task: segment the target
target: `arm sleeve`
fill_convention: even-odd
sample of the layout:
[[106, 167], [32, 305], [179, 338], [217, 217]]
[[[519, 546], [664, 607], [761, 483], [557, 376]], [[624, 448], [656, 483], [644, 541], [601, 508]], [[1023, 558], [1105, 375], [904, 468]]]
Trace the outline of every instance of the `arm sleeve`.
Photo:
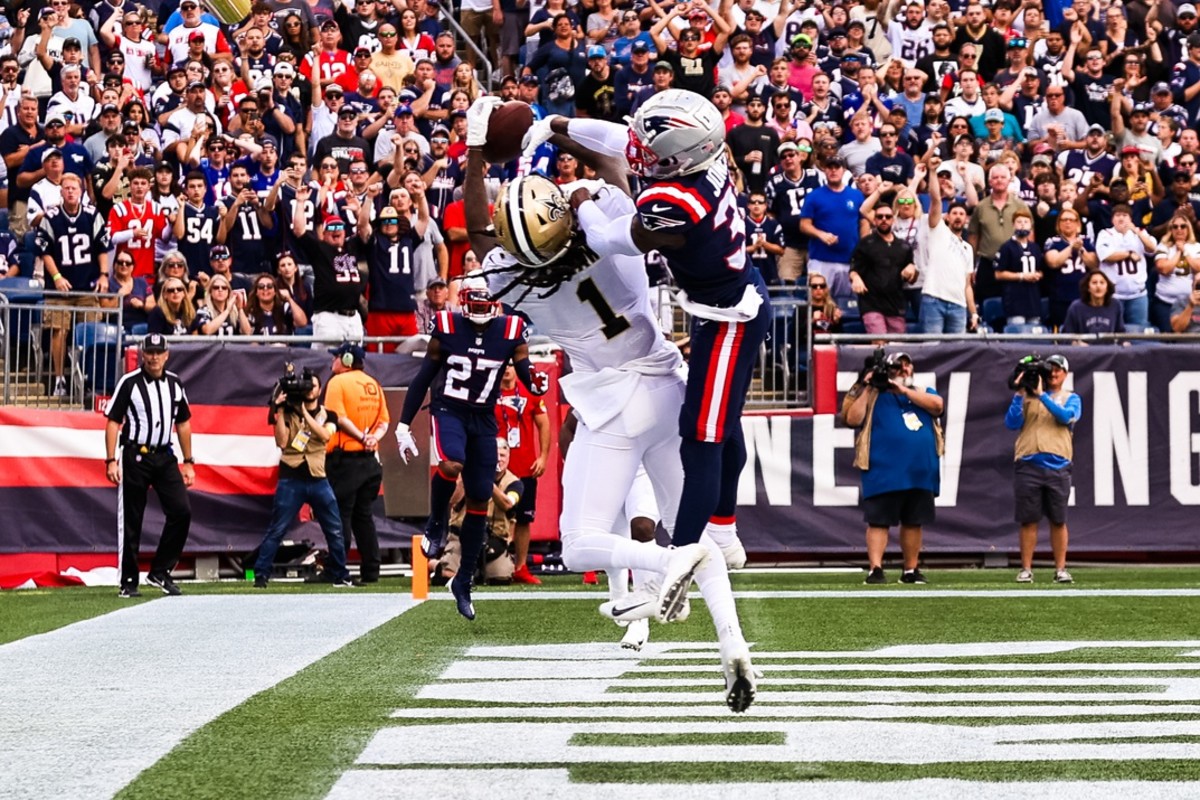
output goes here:
[[576, 142], [602, 155], [614, 157], [624, 157], [629, 139], [628, 127], [607, 121], [592, 119], [571, 119], [568, 124], [568, 136]]
[[421, 367], [408, 389], [400, 419], [401, 424], [409, 425], [415, 417], [435, 377], [442, 366], [441, 362], [427, 356], [423, 362]]
[[532, 378], [532, 366], [530, 358], [526, 357], [512, 363], [521, 383], [533, 393]]
[[600, 256], [619, 255], [636, 256], [643, 254], [639, 247], [633, 242], [632, 233], [633, 214], [623, 215], [614, 219], [609, 219], [594, 201], [587, 201], [579, 207], [577, 214], [581, 227], [585, 233], [588, 247]]
[[1081, 417], [1081, 400], [1077, 394], [1071, 393], [1064, 404], [1059, 405], [1049, 393], [1044, 392], [1040, 397], [1041, 402], [1054, 417], [1060, 425], [1071, 425]]
[[1023, 407], [1024, 399], [1021, 394], [1014, 394], [1012, 400], [1005, 416], [1005, 426], [1010, 430], [1018, 430], [1023, 426], [1024, 418]]

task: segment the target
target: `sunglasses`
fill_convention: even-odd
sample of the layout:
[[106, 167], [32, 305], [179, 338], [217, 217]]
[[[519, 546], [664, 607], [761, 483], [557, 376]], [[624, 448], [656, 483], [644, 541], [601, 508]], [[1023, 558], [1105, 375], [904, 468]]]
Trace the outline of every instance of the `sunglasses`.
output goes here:
[[320, 169], [324, 170], [333, 169], [337, 169], [338, 165], [336, 163], [332, 164], [321, 164]]
[[132, 266], [134, 262], [129, 259], [117, 259], [114, 263], [118, 266]]
[[343, 223], [330, 223], [325, 226], [326, 230], [332, 232], [343, 231], [345, 227]]
[[759, 204], [764, 204], [767, 202], [762, 199], [751, 199], [747, 202], [752, 205]]
[[827, 289], [827, 283], [811, 283], [809, 286], [810, 289], [817, 290], [822, 290]]
[[1186, 224], [1174, 224], [1170, 225], [1171, 230], [1172, 229], [1185, 230], [1191, 227], [1190, 225], [1185, 223]]
[[366, 174], [367, 170], [364, 168], [350, 168], [350, 174]]
[[64, 127], [65, 123], [58, 121], [46, 122], [45, 128], [60, 127]]
[[299, 28], [302, 24], [298, 21], [290, 21], [285, 23], [285, 27], [294, 27]]
[[900, 205], [911, 205], [915, 204], [915, 198], [899, 198], [895, 201]]
[[797, 151], [790, 151], [783, 153], [780, 157], [785, 159], [788, 158], [795, 157], [798, 155]]
[[893, 215], [889, 214], [880, 214], [876, 213], [874, 218], [876, 222], [885, 221], [889, 221], [893, 219]]
[[398, 34], [395, 32], [384, 32], [379, 34], [379, 38], [395, 38]]
[[222, 286], [212, 286], [209, 291], [213, 293], [220, 292], [227, 292], [231, 289], [227, 286]]
[[183, 268], [187, 265], [183, 262], [173, 261], [165, 261], [163, 264], [164, 268]]
[[168, 287], [163, 290], [164, 294], [181, 294], [186, 290], [182, 287]]
[[258, 290], [272, 290], [275, 288], [274, 284], [261, 284], [255, 287]]

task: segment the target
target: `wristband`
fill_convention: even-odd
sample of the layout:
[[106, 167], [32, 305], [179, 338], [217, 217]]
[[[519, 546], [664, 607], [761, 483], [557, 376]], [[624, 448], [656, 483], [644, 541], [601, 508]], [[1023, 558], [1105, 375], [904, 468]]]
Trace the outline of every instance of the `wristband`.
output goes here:
[[191, 457], [187, 457], [189, 458], [184, 458], [182, 463], [190, 465], [194, 465], [195, 463], [195, 459]]
[[116, 463], [116, 458], [106, 458], [105, 460], [105, 464], [108, 465], [109, 464]]

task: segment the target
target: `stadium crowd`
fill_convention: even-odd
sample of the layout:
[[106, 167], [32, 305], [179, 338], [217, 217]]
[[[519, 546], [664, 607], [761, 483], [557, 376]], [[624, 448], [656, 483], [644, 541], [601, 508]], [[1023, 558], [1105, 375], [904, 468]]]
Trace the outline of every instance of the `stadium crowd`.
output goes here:
[[[336, 338], [414, 334], [455, 295], [454, 279], [473, 268], [462, 202], [467, 108], [485, 92], [531, 103], [538, 119], [552, 113], [620, 121], [656, 92], [681, 87], [711, 98], [726, 120], [729, 161], [747, 216], [747, 254], [769, 283], [812, 294], [817, 328], [828, 330], [958, 332], [975, 329], [990, 299], [1009, 325], [1044, 325], [1075, 333], [1200, 330], [1200, 250], [1196, 229], [1200, 200], [1200, 36], [1195, 5], [1158, 0], [1050, 2], [721, 0], [718, 7], [687, 1], [464, 0], [458, 10], [425, 0], [257, 0], [239, 13], [237, 3], [38, 0], [8, 7], [0, 26], [0, 147], [7, 275], [38, 276], [49, 289], [119, 294], [129, 329], [221, 336], [308, 332]], [[488, 166], [489, 191], [521, 172], [539, 171], [562, 183], [585, 175], [576, 159], [546, 143], [511, 164]], [[59, 367], [56, 394], [67, 391]]]

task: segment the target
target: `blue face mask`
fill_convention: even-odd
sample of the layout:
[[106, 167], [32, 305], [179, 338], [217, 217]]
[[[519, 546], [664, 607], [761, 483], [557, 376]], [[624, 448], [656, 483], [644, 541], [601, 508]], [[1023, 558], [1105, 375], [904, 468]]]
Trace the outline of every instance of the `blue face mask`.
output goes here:
[[1014, 228], [1014, 235], [1018, 238], [1023, 238], [1027, 237], [1031, 234], [1031, 230], [1027, 229], [1019, 228]]

